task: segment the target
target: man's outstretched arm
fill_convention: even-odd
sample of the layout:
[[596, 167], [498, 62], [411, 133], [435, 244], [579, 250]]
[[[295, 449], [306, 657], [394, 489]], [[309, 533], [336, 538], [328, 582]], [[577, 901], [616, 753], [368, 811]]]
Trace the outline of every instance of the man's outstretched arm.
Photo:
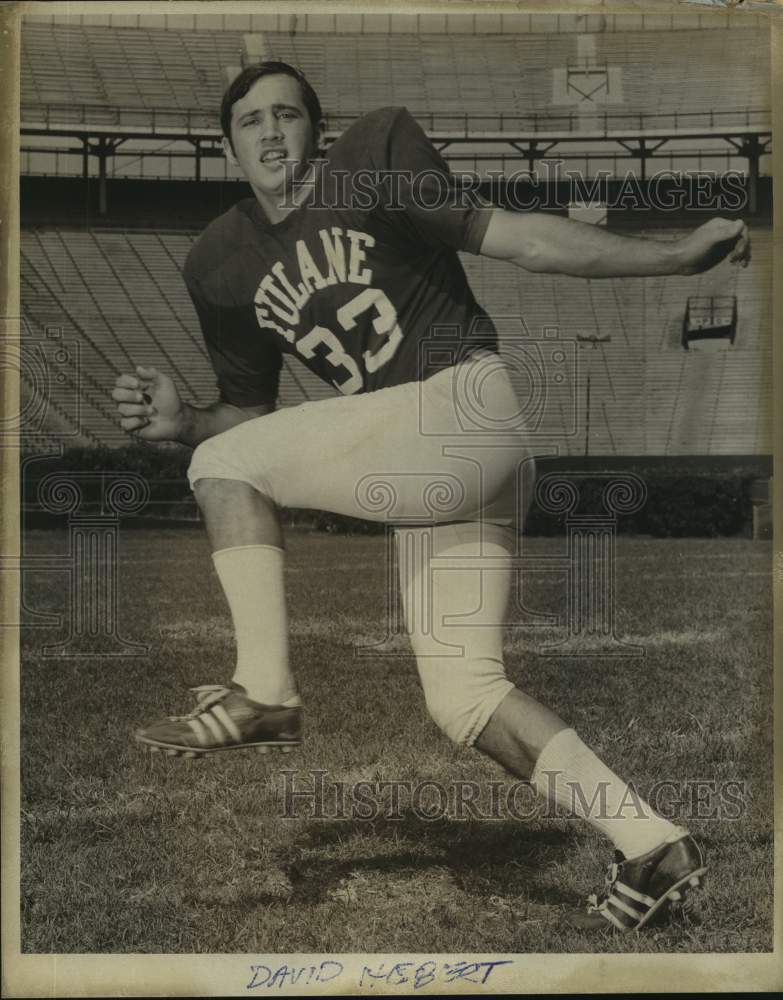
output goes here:
[[557, 273], [586, 278], [637, 277], [660, 275], [692, 275], [708, 270], [727, 257], [745, 267], [750, 260], [750, 242], [747, 227], [741, 220], [714, 218], [685, 236], [672, 240], [661, 240], [615, 234], [600, 227], [541, 213], [518, 213], [494, 209], [480, 251], [482, 255], [511, 262], [527, 270], [542, 273]]

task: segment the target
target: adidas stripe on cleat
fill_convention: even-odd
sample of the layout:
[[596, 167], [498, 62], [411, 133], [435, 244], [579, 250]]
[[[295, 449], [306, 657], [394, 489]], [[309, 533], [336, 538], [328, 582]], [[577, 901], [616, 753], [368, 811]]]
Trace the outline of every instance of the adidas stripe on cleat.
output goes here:
[[270, 706], [253, 701], [239, 685], [206, 685], [194, 688], [198, 703], [194, 711], [185, 716], [165, 718], [135, 732], [135, 739], [155, 752], [162, 752], [169, 756], [200, 758], [223, 750], [253, 749], [265, 754], [273, 749], [288, 753], [301, 743], [302, 723], [302, 711], [300, 707]]
[[589, 896], [587, 910], [571, 916], [568, 921], [573, 926], [583, 929], [608, 929], [624, 932], [641, 929], [656, 916], [662, 916], [671, 902], [681, 902], [690, 889], [698, 887], [707, 870], [699, 847], [687, 832], [678, 828], [666, 841], [645, 855], [628, 860], [618, 850], [615, 862], [610, 865], [604, 890], [600, 897], [595, 894]]

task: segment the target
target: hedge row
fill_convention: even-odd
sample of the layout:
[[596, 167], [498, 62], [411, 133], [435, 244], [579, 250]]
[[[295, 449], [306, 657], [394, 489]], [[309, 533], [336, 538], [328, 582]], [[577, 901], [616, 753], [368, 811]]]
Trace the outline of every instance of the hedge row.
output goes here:
[[[749, 534], [752, 522], [751, 484], [759, 477], [758, 462], [751, 459], [734, 465], [705, 463], [685, 474], [687, 463], [641, 460], [635, 465], [624, 460], [617, 473], [632, 472], [644, 481], [648, 495], [638, 512], [618, 515], [618, 532], [668, 537], [707, 537]], [[197, 511], [185, 477], [191, 451], [178, 447], [154, 447], [136, 444], [120, 449], [98, 448], [72, 448], [59, 457], [26, 456], [22, 479], [23, 499], [29, 513], [40, 511], [38, 488], [42, 478], [53, 473], [69, 473], [82, 479], [86, 503], [100, 503], [101, 479], [90, 473], [116, 474], [134, 471], [150, 484], [150, 502], [138, 518], [196, 519]], [[578, 475], [579, 502], [571, 514], [605, 513], [602, 497], [612, 471], [596, 469], [596, 459], [592, 459], [587, 472], [576, 458], [571, 466], [560, 459], [557, 464], [558, 476]], [[289, 525], [332, 533], [380, 533], [383, 525], [320, 511], [296, 509], [283, 511], [283, 521]], [[526, 522], [526, 533], [533, 535], [562, 535], [569, 514], [553, 512], [534, 500]], [[539, 480], [549, 469], [539, 462]]]
[[[752, 505], [750, 497], [750, 479], [715, 478], [706, 476], [670, 477], [659, 475], [654, 481], [646, 479], [647, 498], [640, 510], [631, 514], [620, 514], [617, 519], [617, 532], [625, 534], [641, 534], [662, 537], [711, 537], [750, 534], [752, 530]], [[284, 511], [285, 520], [289, 523], [325, 532], [374, 534], [384, 530], [379, 524], [314, 510]], [[524, 533], [533, 536], [547, 536], [562, 535], [566, 530], [567, 514], [552, 514], [534, 500], [526, 518]], [[606, 511], [601, 499], [607, 479], [580, 479], [581, 499], [576, 514], [602, 514]]]

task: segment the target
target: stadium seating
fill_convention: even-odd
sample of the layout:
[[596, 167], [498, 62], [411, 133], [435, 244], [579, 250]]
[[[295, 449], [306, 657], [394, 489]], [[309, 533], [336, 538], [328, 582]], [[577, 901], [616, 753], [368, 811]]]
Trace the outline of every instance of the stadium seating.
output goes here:
[[[329, 115], [354, 114], [384, 105], [401, 104], [420, 114], [521, 115], [553, 111], [552, 72], [578, 60], [575, 36], [570, 34], [466, 35], [348, 35], [276, 32], [263, 36], [272, 55], [297, 65], [309, 75]], [[216, 113], [225, 84], [227, 68], [241, 64], [246, 40], [242, 32], [165, 31], [27, 22], [22, 33], [22, 99], [27, 118], [36, 117], [36, 105], [74, 103], [106, 108], [193, 109]], [[769, 45], [762, 30], [703, 29], [677, 32], [608, 32], [596, 34], [595, 63], [622, 67], [623, 105], [606, 106], [613, 113], [672, 113], [769, 107]], [[689, 58], [696, 44], [701, 58]]]
[[[753, 266], [745, 270], [723, 268], [698, 278], [679, 277], [586, 281], [562, 276], [529, 274], [506, 264], [466, 256], [464, 266], [478, 297], [493, 316], [522, 316], [527, 335], [545, 342], [547, 328], [554, 329], [561, 340], [573, 343], [579, 337], [611, 337], [611, 341], [593, 346], [589, 341], [576, 342], [575, 384], [578, 388], [578, 432], [565, 440], [568, 453], [583, 453], [585, 445], [586, 379], [589, 370], [591, 385], [589, 450], [591, 454], [713, 454], [768, 453], [772, 446], [771, 317], [772, 243], [770, 230], [758, 230], [753, 233]], [[687, 353], [680, 346], [681, 324], [688, 295], [736, 294], [739, 317], [736, 344], [714, 352], [693, 348]], [[559, 427], [566, 429], [570, 417], [567, 413]]]
[[[64, 410], [59, 416], [89, 440], [113, 445], [126, 437], [116, 424], [115, 411], [108, 395], [117, 375], [143, 363], [170, 373], [184, 397], [202, 405], [215, 399], [215, 379], [200, 334], [197, 319], [181, 276], [181, 268], [193, 237], [186, 234], [126, 233], [112, 230], [90, 231], [47, 229], [22, 232], [22, 294], [24, 313], [36, 340], [46, 339], [48, 330], [59, 329], [64, 343], [76, 342], [81, 350], [63, 370], [68, 382], [57, 386], [53, 404]], [[333, 390], [319, 381], [295, 359], [289, 359], [281, 378], [281, 406], [333, 395]], [[80, 412], [75, 412], [73, 399], [80, 396]]]
[[198, 109], [216, 110], [225, 84], [225, 66], [238, 63], [243, 37], [235, 33], [208, 33], [151, 31], [63, 25], [42, 25], [34, 23], [25, 23], [22, 35], [22, 104], [71, 102], [96, 106]]
[[[755, 231], [753, 266], [746, 270], [724, 269], [697, 279], [676, 277], [602, 281], [526, 273], [510, 265], [466, 255], [462, 260], [477, 297], [498, 323], [502, 345], [512, 359], [514, 346], [538, 344], [549, 376], [552, 337], [572, 346], [565, 384], [549, 384], [541, 432], [556, 433], [562, 451], [581, 455], [585, 449], [587, 376], [591, 384], [589, 447], [590, 454], [672, 454], [765, 453], [771, 451], [771, 318], [772, 242], [770, 230]], [[66, 365], [67, 382], [56, 390], [53, 415], [92, 440], [112, 444], [125, 439], [116, 424], [108, 392], [117, 374], [143, 362], [170, 372], [185, 397], [202, 404], [214, 399], [214, 378], [180, 271], [194, 236], [182, 233], [64, 230], [49, 228], [22, 232], [23, 312], [38, 339], [53, 327], [62, 331], [62, 340], [80, 344], [80, 359]], [[680, 330], [687, 296], [734, 293], [738, 301], [739, 321], [735, 346], [714, 352], [680, 348]], [[286, 358], [279, 399], [284, 406], [335, 394], [293, 358]], [[81, 413], [73, 413], [74, 387], [78, 387]], [[611, 341], [594, 344], [584, 338], [611, 336]]]

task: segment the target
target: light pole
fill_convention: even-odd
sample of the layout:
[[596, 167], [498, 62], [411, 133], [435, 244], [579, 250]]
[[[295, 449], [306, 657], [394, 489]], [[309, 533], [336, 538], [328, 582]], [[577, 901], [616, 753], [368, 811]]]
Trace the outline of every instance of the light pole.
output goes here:
[[592, 352], [596, 349], [598, 344], [611, 342], [611, 335], [598, 336], [597, 334], [585, 335], [576, 334], [576, 339], [578, 343], [585, 343], [591, 345], [591, 353], [588, 357], [588, 364], [586, 385], [585, 434], [585, 456], [589, 456], [589, 441], [591, 406], [591, 361]]

